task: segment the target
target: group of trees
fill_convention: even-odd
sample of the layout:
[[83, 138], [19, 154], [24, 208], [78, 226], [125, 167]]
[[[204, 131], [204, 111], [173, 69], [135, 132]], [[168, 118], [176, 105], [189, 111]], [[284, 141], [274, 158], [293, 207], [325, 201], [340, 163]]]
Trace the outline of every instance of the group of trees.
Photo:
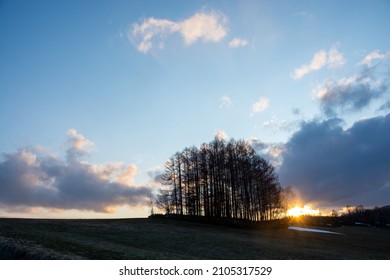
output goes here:
[[162, 177], [165, 187], [160, 189], [156, 202], [158, 207], [164, 210], [166, 214], [170, 214], [246, 219], [254, 221], [261, 221], [273, 219], [279, 215], [282, 210], [282, 189], [279, 184], [277, 175], [272, 165], [256, 153], [248, 142], [241, 140], [231, 140], [227, 142], [216, 138], [212, 142], [196, 147], [186, 148], [181, 152], [175, 154], [165, 163], [165, 172]]
[[361, 205], [355, 207], [347, 205], [345, 213], [341, 215], [341, 221], [345, 224], [351, 224], [379, 226], [384, 226], [389, 227], [390, 223], [390, 205], [382, 207], [381, 208], [377, 207], [370, 209], [365, 208]]

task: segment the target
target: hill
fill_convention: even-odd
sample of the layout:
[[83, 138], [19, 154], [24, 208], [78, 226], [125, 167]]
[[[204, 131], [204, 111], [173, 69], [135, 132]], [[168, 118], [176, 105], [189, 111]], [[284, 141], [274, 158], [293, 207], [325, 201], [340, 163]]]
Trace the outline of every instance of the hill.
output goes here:
[[123, 219], [101, 220], [57, 220], [35, 219], [0, 219], [0, 258], [5, 259], [155, 259], [297, 259], [301, 260], [310, 259], [390, 259], [390, 230], [381, 228], [344, 226], [331, 229], [343, 234], [338, 235], [288, 230], [287, 228], [247, 229], [242, 229], [161, 218], [159, 219]]

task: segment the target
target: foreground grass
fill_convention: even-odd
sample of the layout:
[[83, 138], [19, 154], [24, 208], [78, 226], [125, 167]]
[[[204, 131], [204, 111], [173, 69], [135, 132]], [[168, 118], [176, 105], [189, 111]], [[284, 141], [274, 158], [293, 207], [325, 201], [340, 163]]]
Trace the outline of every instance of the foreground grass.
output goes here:
[[[252, 230], [238, 229], [167, 219], [156, 219], [77, 220], [0, 219], [0, 257], [8, 259], [12, 258], [95, 259], [273, 259], [390, 259], [390, 231], [385, 229], [358, 227], [341, 227], [329, 229], [344, 234], [338, 235], [293, 231], [286, 228], [278, 229], [266, 229]], [[18, 254], [11, 255], [13, 248], [18, 250]]]

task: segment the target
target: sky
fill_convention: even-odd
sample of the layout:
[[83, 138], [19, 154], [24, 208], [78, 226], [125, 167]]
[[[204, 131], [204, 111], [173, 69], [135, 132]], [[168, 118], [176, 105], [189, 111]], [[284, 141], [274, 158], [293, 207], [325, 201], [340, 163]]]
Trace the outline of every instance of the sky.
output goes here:
[[292, 186], [303, 201], [321, 209], [341, 208], [347, 205], [382, 206], [390, 204], [390, 38], [388, 33], [390, 6], [389, 1], [210, 1], [13, 1], [1, 0], [0, 8], [0, 217], [90, 218], [143, 217], [149, 214], [147, 194], [161, 186], [155, 179], [163, 170], [164, 162], [176, 152], [191, 146], [199, 146], [214, 139], [244, 139], [275, 166], [282, 186]]

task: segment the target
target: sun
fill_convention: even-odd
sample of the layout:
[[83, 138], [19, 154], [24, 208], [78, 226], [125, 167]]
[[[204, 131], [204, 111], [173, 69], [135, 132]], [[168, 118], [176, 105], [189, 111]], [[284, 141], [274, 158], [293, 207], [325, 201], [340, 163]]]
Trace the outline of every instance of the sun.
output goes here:
[[312, 207], [308, 205], [304, 205], [304, 207], [299, 207], [297, 206], [288, 210], [287, 213], [288, 216], [297, 217], [304, 215], [319, 215], [319, 210], [313, 209], [312, 208]]

